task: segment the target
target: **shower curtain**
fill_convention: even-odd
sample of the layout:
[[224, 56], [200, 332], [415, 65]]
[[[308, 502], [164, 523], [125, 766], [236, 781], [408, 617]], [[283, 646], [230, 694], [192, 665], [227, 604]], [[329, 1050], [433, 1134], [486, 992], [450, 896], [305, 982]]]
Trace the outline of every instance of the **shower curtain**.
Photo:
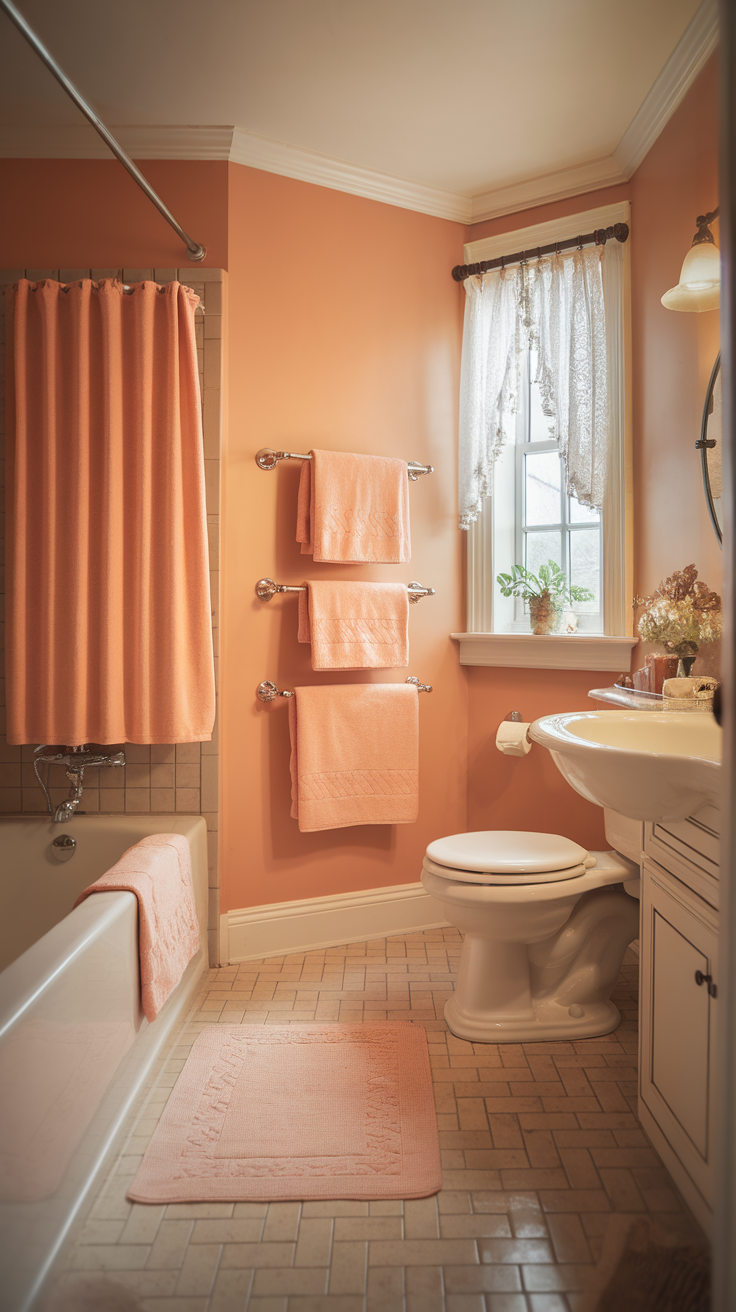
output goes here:
[[198, 297], [180, 284], [139, 283], [126, 293], [119, 280], [18, 283], [13, 294], [8, 336], [7, 623], [8, 740], [12, 743], [170, 743], [204, 740], [211, 736], [215, 706], [203, 456], [194, 312]]

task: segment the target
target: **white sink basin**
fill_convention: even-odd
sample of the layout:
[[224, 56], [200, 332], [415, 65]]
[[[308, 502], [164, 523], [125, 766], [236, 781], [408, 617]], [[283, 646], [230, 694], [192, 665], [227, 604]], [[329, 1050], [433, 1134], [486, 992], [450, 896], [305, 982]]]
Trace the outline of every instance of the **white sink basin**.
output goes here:
[[669, 821], [686, 818], [708, 801], [720, 806], [720, 768], [723, 734], [712, 715], [706, 712], [606, 711], [600, 712], [576, 712], [542, 717], [530, 725], [530, 737], [548, 749], [563, 776], [577, 792], [598, 805], [606, 806], [636, 820]]

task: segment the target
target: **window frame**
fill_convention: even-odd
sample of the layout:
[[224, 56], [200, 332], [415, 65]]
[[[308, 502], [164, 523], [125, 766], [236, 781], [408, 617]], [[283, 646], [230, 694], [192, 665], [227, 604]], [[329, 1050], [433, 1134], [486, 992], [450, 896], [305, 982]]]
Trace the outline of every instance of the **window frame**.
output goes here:
[[[498, 615], [504, 604], [495, 582], [494, 551], [494, 521], [503, 513], [490, 497], [483, 513], [467, 533], [467, 633], [452, 635], [461, 641], [461, 664], [507, 664], [508, 643], [498, 643], [494, 652], [494, 639], [513, 636], [522, 641], [528, 639], [536, 646], [529, 663], [540, 666], [540, 643], [553, 644], [556, 652], [566, 649], [564, 661], [550, 650], [551, 667], [623, 669], [633, 640], [633, 500], [632, 496], [630, 255], [629, 242], [623, 244], [623, 285], [615, 324], [612, 319], [609, 348], [620, 423], [611, 457], [606, 501], [602, 509], [603, 633], [580, 632], [573, 635], [554, 635], [546, 640], [522, 631], [523, 626]], [[467, 263], [493, 258], [514, 249], [528, 249], [569, 237], [571, 231], [589, 231], [618, 222], [630, 223], [630, 202], [622, 202], [466, 244], [463, 256]], [[584, 650], [596, 637], [600, 653], [610, 652], [608, 665], [588, 665]]]

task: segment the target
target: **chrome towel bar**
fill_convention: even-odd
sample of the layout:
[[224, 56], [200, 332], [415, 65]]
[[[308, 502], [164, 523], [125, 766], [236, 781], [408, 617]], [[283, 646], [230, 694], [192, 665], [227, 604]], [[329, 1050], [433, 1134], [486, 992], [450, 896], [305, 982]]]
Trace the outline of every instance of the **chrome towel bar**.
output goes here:
[[[275, 594], [288, 593], [299, 593], [307, 591], [307, 585], [288, 585], [278, 584], [270, 578], [262, 578], [257, 582], [255, 590], [260, 600], [268, 602]], [[416, 604], [422, 597], [435, 595], [435, 588], [426, 588], [416, 581], [411, 581], [407, 586], [410, 604]]]
[[[263, 448], [256, 453], [255, 460], [260, 469], [267, 471], [273, 470], [280, 461], [293, 459], [300, 460], [312, 460], [311, 453], [299, 453], [283, 451], [278, 451], [268, 448]], [[416, 481], [420, 476], [433, 473], [435, 468], [430, 465], [423, 465], [415, 461], [409, 461], [407, 466], [408, 478], [412, 481]]]
[[[270, 703], [279, 697], [290, 698], [295, 696], [294, 690], [280, 690], [274, 682], [269, 680], [263, 680], [256, 689], [256, 696], [262, 703]], [[426, 692], [431, 693], [433, 689], [432, 685], [423, 684], [416, 676], [408, 676], [405, 683], [415, 684], [418, 692]]]

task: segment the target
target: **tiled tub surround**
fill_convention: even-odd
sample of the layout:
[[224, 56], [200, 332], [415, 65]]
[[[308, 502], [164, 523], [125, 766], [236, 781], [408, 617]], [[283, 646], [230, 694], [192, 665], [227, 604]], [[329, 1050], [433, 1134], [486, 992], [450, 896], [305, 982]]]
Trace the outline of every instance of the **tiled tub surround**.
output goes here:
[[[670, 1232], [699, 1233], [637, 1122], [637, 963], [629, 953], [613, 996], [624, 1017], [618, 1031], [601, 1039], [516, 1045], [471, 1044], [451, 1036], [443, 1019], [443, 1004], [453, 988], [461, 940], [458, 930], [448, 928], [242, 964], [210, 972], [195, 1010], [66, 1259], [59, 1279], [60, 1307], [72, 1307], [77, 1283], [101, 1277], [137, 1294], [144, 1312], [502, 1312], [575, 1312], [613, 1214], [652, 1215]], [[272, 1024], [346, 1021], [367, 1023], [387, 1019], [413, 1020], [428, 1030], [445, 1182], [437, 1198], [405, 1202], [350, 1202], [130, 1205], [124, 1195], [195, 1037], [205, 1024]]]
[[[170, 745], [125, 745], [126, 768], [86, 771], [81, 810], [86, 813], [183, 813], [204, 815], [208, 831], [210, 896], [210, 961], [217, 961], [217, 931], [219, 910], [218, 839], [218, 748], [216, 727], [210, 742]], [[0, 375], [3, 385], [3, 398], [0, 402], [0, 440], [4, 450], [5, 290], [23, 276], [34, 282], [49, 277], [66, 283], [85, 278], [122, 277], [128, 284], [151, 279], [161, 284], [178, 280], [195, 290], [206, 313], [195, 312], [202, 401], [213, 634], [216, 681], [219, 649], [219, 578], [221, 383], [222, 364], [221, 339], [223, 271], [216, 269], [33, 269], [0, 271]], [[8, 745], [5, 734], [5, 679], [0, 680], [0, 814], [33, 814], [45, 811], [45, 802], [32, 768], [34, 744], [23, 746]], [[69, 786], [62, 767], [46, 767], [52, 805], [68, 796]], [[0, 547], [4, 548], [4, 517], [3, 513]], [[4, 621], [4, 581], [0, 601]]]

